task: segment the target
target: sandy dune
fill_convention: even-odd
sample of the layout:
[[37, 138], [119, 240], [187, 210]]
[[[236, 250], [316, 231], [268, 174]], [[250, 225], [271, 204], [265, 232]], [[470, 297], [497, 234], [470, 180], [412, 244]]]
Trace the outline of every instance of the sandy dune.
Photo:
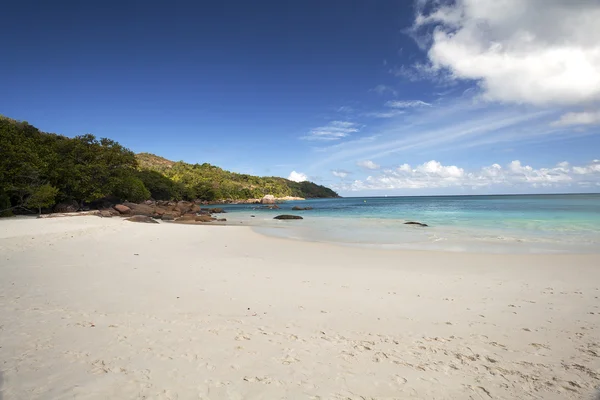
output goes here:
[[134, 224], [115, 218], [80, 217], [57, 219], [0, 220], [0, 391], [4, 399], [498, 399], [591, 399], [600, 379], [600, 255], [496, 255], [361, 249], [264, 237], [245, 227]]

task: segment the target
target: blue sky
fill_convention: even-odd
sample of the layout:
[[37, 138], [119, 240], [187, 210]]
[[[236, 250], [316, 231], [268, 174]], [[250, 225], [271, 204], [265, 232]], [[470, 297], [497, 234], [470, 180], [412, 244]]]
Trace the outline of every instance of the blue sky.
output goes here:
[[114, 139], [137, 152], [151, 152], [175, 160], [210, 163], [238, 172], [312, 180], [335, 188], [343, 195], [396, 195], [552, 192], [600, 192], [600, 33], [594, 21], [600, 20], [600, 4], [596, 1], [491, 0], [333, 1], [239, 1], [205, 2], [109, 1], [11, 2], [3, 6], [1, 76], [0, 113], [35, 125], [43, 130], [72, 136], [87, 133]]

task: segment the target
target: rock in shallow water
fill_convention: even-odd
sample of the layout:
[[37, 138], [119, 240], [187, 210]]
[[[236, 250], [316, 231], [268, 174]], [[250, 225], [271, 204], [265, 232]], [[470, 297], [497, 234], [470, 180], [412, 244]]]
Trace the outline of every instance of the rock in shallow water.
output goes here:
[[403, 223], [406, 224], [411, 225], [415, 225], [423, 227], [427, 227], [428, 225], [423, 223], [411, 221]]
[[274, 219], [283, 220], [290, 220], [299, 219], [303, 219], [303, 217], [294, 215], [279, 215], [275, 217], [274, 218]]
[[261, 199], [261, 203], [264, 204], [274, 204], [275, 202], [275, 197], [272, 195], [266, 195]]

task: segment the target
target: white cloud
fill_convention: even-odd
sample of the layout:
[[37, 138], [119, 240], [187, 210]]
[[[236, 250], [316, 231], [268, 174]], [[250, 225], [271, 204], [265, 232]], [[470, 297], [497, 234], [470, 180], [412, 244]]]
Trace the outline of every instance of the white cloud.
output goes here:
[[352, 122], [344, 121], [333, 121], [328, 124], [322, 127], [316, 128], [310, 131], [308, 135], [301, 137], [301, 139], [310, 140], [318, 140], [327, 141], [338, 140], [348, 136], [352, 133], [358, 132], [359, 128], [358, 124]]
[[331, 170], [332, 174], [337, 177], [343, 178], [347, 177], [350, 173], [350, 172], [343, 170]]
[[420, 100], [410, 100], [406, 101], [389, 101], [385, 103], [386, 106], [392, 108], [411, 108], [425, 106], [431, 106], [431, 104]]
[[597, 25], [600, 20], [600, 0], [458, 0], [451, 2], [436, 0], [418, 0], [413, 32], [419, 43], [427, 42], [429, 65], [430, 69], [441, 73], [448, 72], [456, 79], [477, 80], [483, 91], [484, 97], [491, 100], [542, 105], [552, 104], [567, 105], [580, 105], [600, 100], [600, 30]]
[[309, 180], [306, 174], [297, 172], [294, 169], [289, 175], [287, 179], [296, 182], [301, 182]]
[[498, 164], [494, 164], [469, 172], [455, 165], [445, 166], [437, 161], [433, 160], [414, 167], [404, 164], [397, 168], [384, 170], [378, 175], [368, 177], [364, 180], [356, 180], [350, 184], [338, 186], [338, 190], [358, 191], [362, 190], [447, 188], [454, 187], [477, 188], [495, 186], [501, 186], [511, 188], [522, 186], [531, 187], [546, 187], [573, 186], [578, 187], [596, 185], [600, 185], [600, 163], [597, 159], [586, 165], [573, 167], [567, 162], [562, 162], [551, 168], [534, 168], [528, 165], [524, 165], [518, 160], [513, 161], [504, 167]]
[[562, 115], [560, 119], [552, 123], [553, 126], [561, 126], [584, 125], [595, 125], [600, 124], [600, 111], [596, 111], [594, 112], [572, 112]]
[[[460, 178], [464, 176], [464, 170], [455, 166], [444, 166], [439, 162], [432, 160], [416, 167], [414, 171], [421, 174], [430, 175], [451, 179], [456, 179]], [[402, 166], [406, 170], [406, 166]]]
[[573, 167], [573, 172], [576, 174], [580, 175], [597, 174], [595, 173], [600, 174], [600, 160], [593, 160], [593, 162], [585, 166], [577, 167]]
[[377, 164], [370, 160], [363, 160], [365, 161], [361, 161], [357, 162], [357, 165], [360, 167], [372, 170], [376, 170], [380, 168], [380, 165]]
[[384, 85], [380, 84], [381, 85], [378, 85], [374, 88], [370, 90], [381, 95], [388, 93], [393, 94], [391, 95], [395, 96], [398, 94], [396, 90], [395, 90], [389, 86]]

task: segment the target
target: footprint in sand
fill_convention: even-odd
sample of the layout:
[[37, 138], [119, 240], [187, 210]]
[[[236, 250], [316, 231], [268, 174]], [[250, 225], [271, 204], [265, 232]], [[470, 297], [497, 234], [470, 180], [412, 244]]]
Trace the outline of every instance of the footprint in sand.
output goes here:
[[530, 346], [532, 346], [537, 349], [543, 348], [544, 349], [550, 350], [550, 347], [546, 345], [537, 343], [530, 343]]
[[285, 365], [289, 365], [298, 362], [300, 362], [300, 360], [290, 355], [287, 355], [287, 356], [281, 359], [281, 364]]
[[253, 376], [246, 376], [242, 379], [247, 382], [254, 383], [270, 384], [275, 383], [279, 385], [283, 382], [280, 381], [274, 380], [272, 378], [265, 376], [260, 377], [256, 376], [252, 377]]
[[251, 336], [249, 334], [241, 333], [235, 337], [235, 340], [239, 341], [246, 340], [251, 340]]
[[386, 360], [389, 358], [387, 354], [383, 352], [378, 352], [373, 356], [372, 361], [378, 363]]

